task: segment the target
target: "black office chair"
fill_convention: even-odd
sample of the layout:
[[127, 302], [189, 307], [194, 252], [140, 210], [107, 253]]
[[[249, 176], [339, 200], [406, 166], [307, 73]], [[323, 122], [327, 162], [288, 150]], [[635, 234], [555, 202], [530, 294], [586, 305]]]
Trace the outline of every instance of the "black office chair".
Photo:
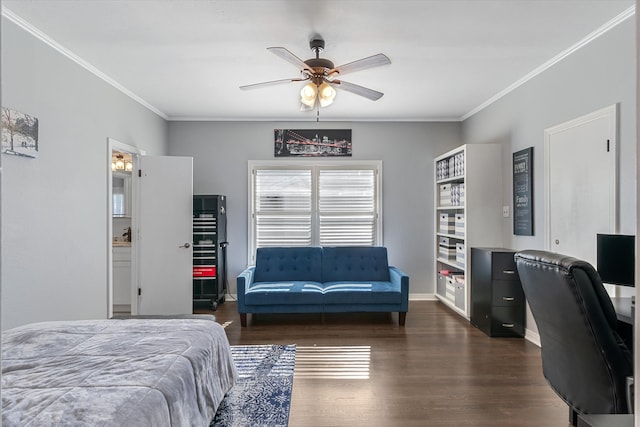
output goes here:
[[633, 376], [633, 356], [616, 330], [618, 324], [614, 308], [598, 274], [589, 263], [567, 256], [544, 251], [527, 250], [515, 253], [516, 264], [524, 292], [537, 326], [540, 337], [543, 373], [551, 387], [569, 406], [571, 424], [576, 426], [578, 414], [620, 414], [631, 413], [630, 393], [627, 385], [628, 379]]

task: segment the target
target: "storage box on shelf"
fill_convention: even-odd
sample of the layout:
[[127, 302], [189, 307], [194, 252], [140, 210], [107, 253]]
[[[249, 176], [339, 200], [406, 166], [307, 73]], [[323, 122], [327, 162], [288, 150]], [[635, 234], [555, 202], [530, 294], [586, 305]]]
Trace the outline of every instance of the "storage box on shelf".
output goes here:
[[466, 260], [465, 253], [465, 244], [463, 243], [456, 243], [456, 263], [460, 265], [465, 266], [465, 261]]
[[458, 236], [464, 236], [465, 232], [465, 230], [464, 213], [457, 213], [455, 214], [454, 227], [454, 234]]
[[502, 242], [502, 208], [501, 188], [502, 146], [495, 144], [467, 144], [450, 151], [434, 159], [435, 173], [435, 214], [436, 218], [435, 231], [436, 236], [435, 247], [436, 294], [439, 299], [461, 315], [469, 319], [470, 313], [470, 290], [473, 285], [473, 278], [467, 268], [470, 258], [470, 251], [472, 246], [500, 246]]
[[455, 234], [455, 219], [453, 214], [445, 212], [446, 213], [440, 213], [439, 228], [439, 232], [445, 234]]

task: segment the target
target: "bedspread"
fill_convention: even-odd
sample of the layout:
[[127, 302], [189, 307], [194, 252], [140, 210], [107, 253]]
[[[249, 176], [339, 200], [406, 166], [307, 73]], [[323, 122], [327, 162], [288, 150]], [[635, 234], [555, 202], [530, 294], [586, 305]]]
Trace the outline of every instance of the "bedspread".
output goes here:
[[225, 394], [234, 385], [237, 375], [226, 334], [219, 324], [211, 320], [179, 319], [139, 319], [45, 322], [27, 325], [2, 332], [2, 426], [154, 426], [208, 426]]

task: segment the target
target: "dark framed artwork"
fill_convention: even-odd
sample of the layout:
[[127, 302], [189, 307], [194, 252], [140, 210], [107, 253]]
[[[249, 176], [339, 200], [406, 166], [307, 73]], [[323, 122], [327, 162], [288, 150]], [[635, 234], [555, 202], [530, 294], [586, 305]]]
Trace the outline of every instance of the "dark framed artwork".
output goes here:
[[348, 157], [352, 156], [352, 129], [315, 129], [311, 130], [289, 129], [274, 129], [274, 157]]
[[2, 131], [1, 135], [2, 139], [2, 153], [33, 158], [38, 158], [38, 119], [34, 116], [4, 107], [1, 107]]
[[533, 219], [533, 147], [530, 147], [513, 153], [513, 235], [534, 236]]

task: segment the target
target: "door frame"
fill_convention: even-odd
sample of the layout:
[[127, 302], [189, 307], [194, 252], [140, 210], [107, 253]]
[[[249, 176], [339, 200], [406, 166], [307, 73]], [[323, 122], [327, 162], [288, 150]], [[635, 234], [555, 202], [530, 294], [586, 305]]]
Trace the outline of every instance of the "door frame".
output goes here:
[[[131, 189], [131, 208], [132, 236], [137, 236], [137, 231], [139, 228], [137, 213], [139, 208], [137, 200], [138, 188], [138, 178], [135, 172], [138, 168], [139, 162], [139, 156], [144, 155], [145, 151], [131, 145], [123, 143], [113, 138], [107, 137], [107, 160], [106, 164], [107, 174], [107, 258], [107, 318], [113, 318], [113, 251], [112, 238], [113, 234], [112, 205], [113, 190], [112, 181], [113, 175], [111, 167], [112, 159], [112, 154], [114, 150], [131, 154], [132, 156], [133, 167]], [[137, 265], [137, 253], [134, 242], [132, 244], [131, 257], [131, 314], [137, 314], [137, 297], [136, 293], [138, 272]], [[132, 242], [136, 239], [132, 237]]]
[[619, 232], [618, 207], [618, 155], [617, 151], [618, 141], [618, 126], [619, 108], [618, 104], [611, 105], [544, 130], [544, 169], [545, 181], [544, 185], [545, 203], [545, 246], [547, 250], [552, 250], [551, 222], [550, 191], [551, 193], [550, 183], [551, 171], [550, 164], [551, 156], [550, 149], [552, 136], [556, 134], [601, 118], [609, 118], [610, 128], [609, 127], [610, 144], [609, 148], [612, 153], [610, 157], [611, 167], [612, 172], [609, 183], [611, 197], [609, 201], [609, 207], [612, 213], [610, 225], [611, 230], [615, 233]]

